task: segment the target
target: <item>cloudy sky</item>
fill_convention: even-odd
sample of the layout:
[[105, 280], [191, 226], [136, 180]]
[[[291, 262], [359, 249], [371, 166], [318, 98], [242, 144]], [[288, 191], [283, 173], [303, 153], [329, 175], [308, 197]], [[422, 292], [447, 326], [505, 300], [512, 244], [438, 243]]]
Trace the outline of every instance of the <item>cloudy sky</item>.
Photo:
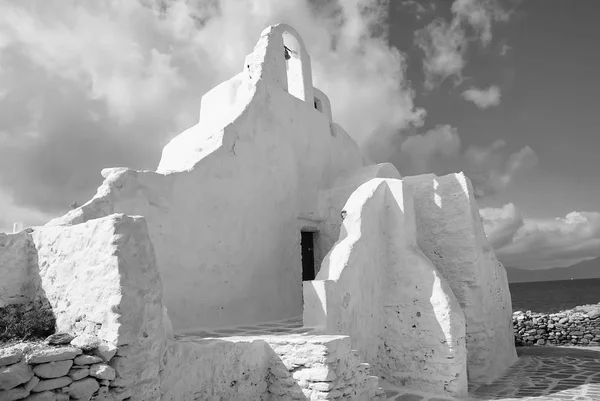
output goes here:
[[600, 27], [595, 20], [600, 4], [597, 0], [436, 0], [432, 1], [384, 0], [64, 0], [53, 2], [34, 0], [0, 0], [0, 231], [10, 231], [15, 220], [31, 226], [66, 212], [73, 201], [86, 202], [101, 182], [100, 169], [123, 165], [138, 169], [155, 169], [163, 146], [176, 134], [196, 123], [201, 94], [242, 70], [245, 55], [250, 53], [264, 26], [282, 21], [293, 25], [305, 40], [312, 59], [315, 85], [329, 94], [335, 117], [375, 161], [392, 161], [403, 174], [466, 172], [474, 183], [487, 233], [502, 261], [509, 266], [531, 269], [562, 267], [600, 256], [600, 160], [596, 155], [600, 142], [597, 120], [600, 113], [599, 43]]

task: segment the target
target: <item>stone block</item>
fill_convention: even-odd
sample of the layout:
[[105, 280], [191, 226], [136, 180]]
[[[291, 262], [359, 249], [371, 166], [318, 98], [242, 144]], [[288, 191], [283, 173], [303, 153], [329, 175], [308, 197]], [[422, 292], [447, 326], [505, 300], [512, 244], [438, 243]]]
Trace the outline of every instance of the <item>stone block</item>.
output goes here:
[[89, 368], [84, 368], [82, 369], [71, 369], [68, 375], [71, 379], [75, 381], [80, 380], [88, 376], [89, 376]]
[[34, 373], [40, 378], [45, 379], [56, 378], [66, 376], [70, 369], [73, 364], [73, 360], [65, 360], [59, 361], [51, 362], [35, 365], [33, 369]]
[[92, 378], [86, 378], [81, 380], [75, 381], [70, 384], [68, 388], [68, 394], [73, 398], [77, 400], [82, 400], [89, 401], [94, 393], [100, 388], [98, 381]]
[[55, 379], [41, 380], [32, 390], [32, 392], [42, 392], [56, 389], [67, 386], [72, 382], [72, 378], [66, 377], [54, 378]]
[[7, 348], [0, 349], [0, 367], [14, 364], [22, 360], [23, 354], [23, 350], [17, 347], [9, 347]]
[[30, 366], [24, 363], [18, 363], [0, 368], [0, 390], [8, 390], [18, 386], [19, 385], [28, 382], [34, 375], [34, 373]]
[[100, 356], [92, 355], [78, 355], [74, 360], [75, 365], [89, 365], [102, 362], [103, 360]]
[[102, 342], [97, 336], [88, 334], [81, 334], [73, 339], [71, 342], [71, 345], [79, 348], [86, 352], [91, 351], [99, 347]]
[[21, 400], [27, 397], [31, 393], [22, 386], [18, 386], [8, 390], [0, 390], [0, 400], [5, 401], [10, 401]]
[[115, 369], [108, 365], [104, 364], [95, 364], [90, 367], [90, 375], [97, 378], [102, 380], [106, 379], [107, 380], [111, 380], [115, 379], [116, 375]]
[[82, 351], [80, 349], [73, 347], [60, 347], [56, 348], [47, 348], [35, 350], [27, 355], [26, 359], [27, 363], [32, 364], [39, 364], [49, 362], [59, 361], [73, 359], [78, 355], [82, 354]]

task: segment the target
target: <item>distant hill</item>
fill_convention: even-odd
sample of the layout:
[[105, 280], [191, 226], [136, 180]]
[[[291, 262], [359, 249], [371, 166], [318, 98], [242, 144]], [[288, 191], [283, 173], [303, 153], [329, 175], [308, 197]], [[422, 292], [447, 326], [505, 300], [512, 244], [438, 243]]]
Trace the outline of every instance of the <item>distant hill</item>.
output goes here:
[[571, 278], [575, 279], [600, 278], [600, 258], [596, 258], [588, 261], [581, 262], [570, 267], [564, 268], [553, 268], [541, 270], [536, 270], [532, 271], [509, 267], [506, 267], [509, 282], [521, 282], [544, 281], [568, 280]]

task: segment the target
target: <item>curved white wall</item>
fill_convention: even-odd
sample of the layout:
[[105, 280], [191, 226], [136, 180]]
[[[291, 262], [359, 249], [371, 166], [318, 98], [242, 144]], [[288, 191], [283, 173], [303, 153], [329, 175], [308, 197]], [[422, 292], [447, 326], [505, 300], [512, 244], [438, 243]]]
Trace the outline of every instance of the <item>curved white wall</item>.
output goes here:
[[350, 335], [355, 349], [373, 366], [374, 373], [395, 385], [450, 396], [465, 397], [467, 392], [465, 333], [465, 320], [459, 304], [445, 280], [417, 246], [412, 196], [398, 179], [372, 179], [353, 192], [344, 207], [345, 215], [339, 240], [326, 257], [316, 280], [304, 283], [304, 325], [320, 327], [327, 333]]
[[483, 230], [477, 204], [474, 198], [470, 181], [461, 173], [437, 177], [432, 174], [404, 178], [404, 182], [414, 190], [418, 245], [448, 281], [464, 312], [466, 319], [469, 381], [474, 382], [488, 382], [498, 377], [517, 360], [512, 323], [512, 306], [505, 269], [496, 258]]

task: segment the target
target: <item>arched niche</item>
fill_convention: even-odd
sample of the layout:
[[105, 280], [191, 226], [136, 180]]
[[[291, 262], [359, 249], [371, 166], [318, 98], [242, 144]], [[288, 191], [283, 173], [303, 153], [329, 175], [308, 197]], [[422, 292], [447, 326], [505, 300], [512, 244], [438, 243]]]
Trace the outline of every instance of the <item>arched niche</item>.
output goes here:
[[246, 56], [246, 67], [251, 82], [261, 79], [280, 87], [295, 97], [308, 103], [313, 107], [314, 98], [310, 57], [300, 36], [294, 28], [285, 24], [277, 24], [269, 27], [264, 30], [252, 54]]
[[332, 122], [332, 114], [330, 101], [326, 94], [317, 88], [313, 88], [313, 92], [314, 98], [313, 104], [314, 108], [326, 115], [330, 122]]

